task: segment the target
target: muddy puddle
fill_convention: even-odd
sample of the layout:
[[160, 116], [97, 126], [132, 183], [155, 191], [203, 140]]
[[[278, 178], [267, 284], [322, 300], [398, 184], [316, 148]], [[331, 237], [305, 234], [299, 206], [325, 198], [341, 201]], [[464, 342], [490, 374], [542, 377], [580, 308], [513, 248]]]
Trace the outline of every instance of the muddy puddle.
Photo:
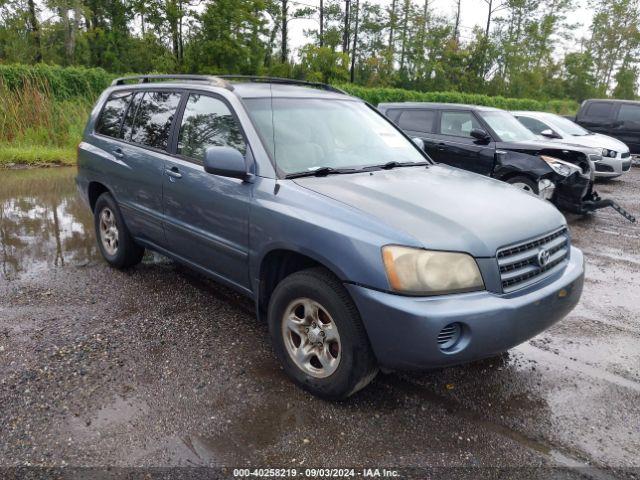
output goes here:
[[35, 275], [45, 270], [58, 268], [67, 265], [85, 265], [99, 258], [93, 230], [92, 217], [89, 210], [77, 194], [74, 180], [76, 168], [57, 168], [52, 169], [7, 170], [0, 172], [0, 276], [3, 281], [10, 281], [24, 275]]

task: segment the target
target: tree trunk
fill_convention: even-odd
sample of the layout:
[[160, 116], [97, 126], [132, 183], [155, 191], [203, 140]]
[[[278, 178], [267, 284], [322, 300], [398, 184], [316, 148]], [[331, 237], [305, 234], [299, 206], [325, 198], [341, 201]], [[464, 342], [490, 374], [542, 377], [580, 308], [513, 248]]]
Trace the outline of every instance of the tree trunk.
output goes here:
[[324, 0], [320, 0], [319, 11], [319, 28], [320, 26], [319, 35], [319, 43], [320, 47], [324, 47]]
[[28, 18], [31, 30], [35, 45], [35, 49], [34, 60], [37, 63], [42, 62], [42, 53], [41, 42], [40, 29], [36, 14], [36, 12], [34, 0], [28, 0]]
[[485, 38], [489, 38], [490, 29], [492, 13], [492, 8], [493, 0], [488, 0], [488, 12], [486, 24], [485, 34]]
[[354, 10], [355, 20], [353, 40], [353, 45], [351, 53], [351, 64], [350, 79], [351, 83], [354, 83], [355, 77], [355, 70], [357, 51], [358, 34], [359, 22], [359, 0], [355, 0]]
[[460, 18], [461, 16], [461, 0], [457, 0], [456, 9], [455, 21], [454, 32], [454, 38], [458, 43], [459, 39]]
[[349, 31], [350, 27], [350, 0], [345, 0], [344, 28], [343, 39], [343, 47], [342, 49], [344, 53], [349, 53], [350, 33]]
[[282, 25], [281, 32], [281, 63], [287, 63], [288, 53], [288, 0], [282, 0], [281, 25]]
[[396, 10], [397, 0], [392, 0], [390, 14], [389, 35], [389, 39], [388, 44], [392, 54], [393, 54], [394, 37], [394, 33], [396, 21]]
[[403, 13], [402, 33], [401, 50], [400, 67], [400, 71], [403, 71], [405, 67], [406, 53], [406, 48], [408, 28], [408, 19], [410, 11], [411, 4], [411, 0], [405, 0], [404, 4]]

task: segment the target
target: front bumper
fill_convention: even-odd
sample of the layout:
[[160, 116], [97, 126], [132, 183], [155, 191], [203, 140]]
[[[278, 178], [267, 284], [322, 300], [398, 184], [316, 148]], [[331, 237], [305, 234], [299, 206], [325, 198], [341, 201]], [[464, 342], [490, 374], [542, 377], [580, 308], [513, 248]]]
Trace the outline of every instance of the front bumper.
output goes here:
[[595, 167], [594, 176], [597, 178], [612, 178], [617, 177], [630, 170], [631, 164], [631, 157], [622, 158], [622, 154], [620, 152], [616, 158], [604, 157], [596, 162], [595, 162]]
[[[351, 284], [347, 287], [359, 310], [373, 349], [379, 363], [382, 368], [411, 370], [433, 368], [464, 363], [503, 352], [529, 339], [566, 316], [578, 303], [582, 290], [584, 278], [584, 262], [582, 252], [572, 246], [570, 260], [564, 270], [520, 292], [504, 295], [495, 294], [487, 291], [435, 297], [408, 297], [382, 292]], [[437, 342], [438, 335], [445, 326], [456, 322], [463, 325], [463, 332], [459, 341], [453, 348], [442, 351]]]

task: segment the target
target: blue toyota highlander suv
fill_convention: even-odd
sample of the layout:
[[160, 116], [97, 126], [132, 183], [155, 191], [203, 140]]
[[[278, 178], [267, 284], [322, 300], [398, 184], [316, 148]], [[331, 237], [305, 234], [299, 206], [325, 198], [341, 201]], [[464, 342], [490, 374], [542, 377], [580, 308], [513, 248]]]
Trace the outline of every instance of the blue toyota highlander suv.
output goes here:
[[569, 313], [581, 296], [584, 271], [582, 252], [573, 247], [564, 217], [549, 203], [505, 183], [434, 162], [388, 120], [369, 105], [326, 85], [251, 77], [149, 76], [117, 79], [102, 95], [91, 115], [78, 151], [78, 188], [93, 212], [99, 248], [107, 262], [120, 269], [140, 263], [145, 249], [157, 251], [253, 298], [258, 316], [268, 322], [272, 345], [287, 374], [302, 387], [324, 398], [343, 399], [367, 385], [379, 369], [423, 369], [462, 363], [500, 353], [534, 336]]

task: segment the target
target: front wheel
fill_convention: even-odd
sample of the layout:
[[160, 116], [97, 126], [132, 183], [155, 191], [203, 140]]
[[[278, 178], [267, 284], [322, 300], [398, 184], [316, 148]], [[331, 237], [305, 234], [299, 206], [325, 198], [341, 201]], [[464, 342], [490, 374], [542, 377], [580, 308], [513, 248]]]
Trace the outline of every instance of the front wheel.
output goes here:
[[527, 177], [523, 176], [517, 176], [508, 179], [506, 182], [514, 186], [534, 195], [538, 195], [539, 192], [537, 183]]
[[321, 268], [314, 268], [295, 273], [285, 278], [276, 288], [269, 303], [268, 316], [269, 329], [273, 347], [286, 373], [299, 385], [316, 396], [334, 400], [344, 399], [366, 386], [375, 376], [378, 370], [377, 365], [357, 309], [343, 285], [329, 272]]
[[126, 227], [123, 218], [117, 205], [110, 193], [104, 193], [97, 199], [94, 210], [94, 224], [99, 248], [106, 261], [112, 266], [120, 269], [124, 269], [136, 265], [141, 261], [144, 254], [144, 249], [135, 243]]

